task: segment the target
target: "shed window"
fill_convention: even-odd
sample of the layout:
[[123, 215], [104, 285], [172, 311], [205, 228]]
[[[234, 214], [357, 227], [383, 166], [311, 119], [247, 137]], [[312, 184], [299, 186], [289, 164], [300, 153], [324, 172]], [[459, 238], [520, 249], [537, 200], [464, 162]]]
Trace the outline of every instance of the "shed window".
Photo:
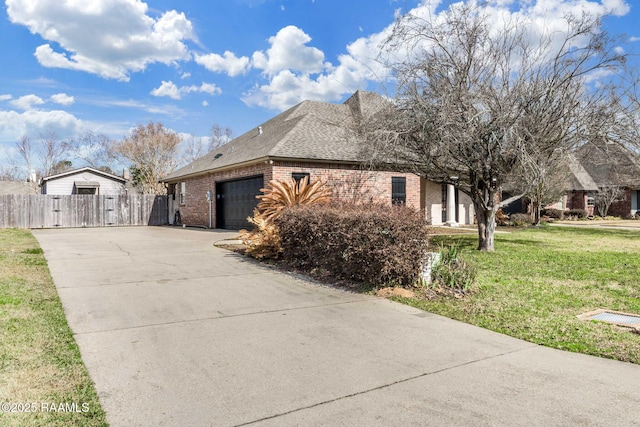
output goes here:
[[186, 192], [186, 182], [181, 182], [180, 184], [179, 201], [180, 205], [184, 205], [185, 204]]
[[294, 172], [292, 173], [292, 177], [295, 181], [295, 182], [299, 184], [302, 179], [306, 177], [307, 179], [307, 185], [310, 181], [310, 173], [304, 172]]
[[83, 195], [94, 195], [99, 194], [100, 183], [96, 181], [74, 181], [74, 194]]
[[399, 204], [406, 204], [406, 177], [392, 177], [392, 202], [394, 205]]

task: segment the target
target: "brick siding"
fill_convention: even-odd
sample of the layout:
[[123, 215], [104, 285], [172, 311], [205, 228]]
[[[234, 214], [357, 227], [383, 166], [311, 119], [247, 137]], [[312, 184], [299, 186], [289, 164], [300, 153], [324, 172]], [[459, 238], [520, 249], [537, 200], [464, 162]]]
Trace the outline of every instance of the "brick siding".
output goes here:
[[[292, 162], [274, 161], [267, 163], [263, 163], [211, 173], [193, 178], [185, 179], [186, 184], [185, 203], [179, 207], [183, 224], [194, 226], [209, 226], [209, 203], [206, 198], [206, 192], [211, 191], [215, 194], [216, 182], [259, 175], [263, 175], [265, 186], [272, 179], [286, 179], [291, 178], [291, 174], [296, 172], [309, 173], [312, 181], [321, 180], [333, 188], [334, 198], [351, 201], [376, 201], [391, 204], [392, 192], [392, 177], [406, 177], [406, 204], [415, 209], [420, 210], [420, 179], [416, 174], [361, 170], [356, 166], [329, 164], [321, 164], [309, 162]], [[216, 228], [216, 208], [215, 201], [212, 205], [212, 224]], [[180, 194], [176, 194], [177, 201]], [[176, 192], [179, 193], [179, 184]]]

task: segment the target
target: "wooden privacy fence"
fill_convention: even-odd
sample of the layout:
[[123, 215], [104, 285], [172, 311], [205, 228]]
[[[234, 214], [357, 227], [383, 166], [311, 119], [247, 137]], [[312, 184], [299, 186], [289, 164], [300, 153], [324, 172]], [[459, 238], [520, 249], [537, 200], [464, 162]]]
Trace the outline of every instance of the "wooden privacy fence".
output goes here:
[[142, 195], [135, 194], [127, 195], [0, 195], [0, 228], [59, 228], [82, 227], [125, 226], [144, 225], [163, 225], [168, 223], [168, 205], [167, 196]]

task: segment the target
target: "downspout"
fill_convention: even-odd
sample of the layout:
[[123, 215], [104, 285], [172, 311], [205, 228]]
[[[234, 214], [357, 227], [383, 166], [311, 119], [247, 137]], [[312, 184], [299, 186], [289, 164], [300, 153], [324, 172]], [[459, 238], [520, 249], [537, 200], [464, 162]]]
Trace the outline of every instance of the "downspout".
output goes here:
[[213, 194], [211, 190], [210, 189], [207, 193], [207, 198], [209, 202], [209, 229], [212, 229], [212, 210]]

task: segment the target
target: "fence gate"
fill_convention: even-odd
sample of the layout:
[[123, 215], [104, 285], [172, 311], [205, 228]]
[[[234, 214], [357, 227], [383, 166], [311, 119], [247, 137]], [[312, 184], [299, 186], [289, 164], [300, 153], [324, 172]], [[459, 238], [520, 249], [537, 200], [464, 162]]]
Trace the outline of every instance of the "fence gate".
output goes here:
[[51, 200], [51, 217], [50, 226], [55, 227], [62, 227], [62, 215], [61, 196], [53, 196]]
[[112, 226], [117, 225], [116, 205], [115, 196], [105, 196], [104, 203], [104, 222], [106, 226]]

